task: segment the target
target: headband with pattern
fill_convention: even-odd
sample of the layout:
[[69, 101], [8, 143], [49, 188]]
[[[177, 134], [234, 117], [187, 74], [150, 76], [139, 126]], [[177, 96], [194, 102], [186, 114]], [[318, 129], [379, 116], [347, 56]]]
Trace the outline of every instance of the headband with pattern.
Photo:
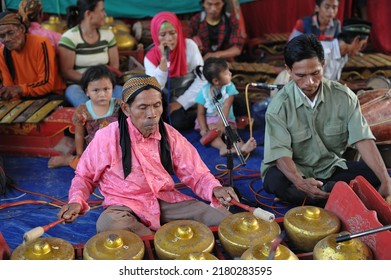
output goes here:
[[153, 88], [161, 92], [161, 88], [159, 83], [155, 77], [153, 77], [146, 75], [138, 75], [132, 77], [127, 80], [123, 86], [123, 101], [126, 102], [128, 101], [130, 97], [136, 95], [142, 91], [148, 88]]
[[18, 14], [10, 12], [4, 12], [0, 13], [0, 25], [9, 25], [11, 24], [18, 25], [22, 24], [21, 18]]

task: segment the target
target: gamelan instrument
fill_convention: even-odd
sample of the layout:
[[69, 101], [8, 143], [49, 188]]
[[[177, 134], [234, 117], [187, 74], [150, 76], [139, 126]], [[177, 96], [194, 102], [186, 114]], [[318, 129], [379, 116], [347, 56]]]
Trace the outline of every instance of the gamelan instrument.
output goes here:
[[51, 30], [62, 34], [63, 33], [67, 30], [67, 26], [66, 21], [60, 19], [60, 17], [56, 16], [50, 16], [48, 20], [41, 23], [41, 26], [46, 29], [49, 30]]
[[240, 213], [232, 214], [223, 219], [218, 227], [218, 235], [222, 246], [227, 254], [234, 258], [240, 258], [243, 253], [252, 246], [256, 244], [262, 244], [273, 240], [281, 233], [281, 229], [276, 221], [266, 221], [255, 216], [250, 212], [242, 212]]
[[203, 252], [189, 252], [191, 253], [187, 253], [183, 254], [176, 258], [176, 260], [218, 260], [218, 258], [212, 254], [211, 253]]
[[[268, 243], [259, 244], [252, 246], [243, 253], [241, 257], [242, 260], [267, 260], [271, 250], [273, 242], [266, 242]], [[284, 245], [279, 244], [276, 248], [275, 253], [272, 259], [275, 260], [297, 260], [299, 259], [296, 254], [293, 253], [289, 248]]]
[[71, 260], [75, 259], [75, 251], [72, 245], [66, 241], [62, 239], [58, 238], [39, 238], [24, 243], [20, 245], [12, 252], [11, 256], [11, 260]]
[[368, 81], [373, 78], [382, 76], [385, 77], [391, 77], [391, 56], [381, 53], [365, 53], [360, 55], [354, 56], [349, 56], [348, 61], [344, 67], [341, 75], [341, 79], [349, 81], [360, 80]]
[[137, 41], [134, 36], [131, 35], [131, 28], [127, 26], [124, 22], [120, 20], [116, 20], [112, 17], [107, 16], [105, 19], [105, 25], [101, 28], [107, 29], [111, 29], [116, 39], [119, 52], [120, 51], [133, 50], [135, 49], [137, 45]]
[[5, 101], [0, 101], [0, 123], [4, 124], [19, 123], [37, 123], [41, 121], [50, 113], [56, 108], [64, 101], [60, 100], [49, 100], [45, 98], [40, 99], [32, 100], [16, 100], [7, 102]]
[[24, 242], [27, 242], [38, 238], [42, 236], [46, 231], [55, 226], [59, 224], [64, 222], [64, 220], [65, 219], [61, 218], [49, 224], [44, 226], [40, 226], [33, 229], [27, 232], [23, 235], [23, 238]]
[[284, 217], [284, 228], [289, 241], [295, 249], [307, 252], [311, 252], [318, 241], [331, 234], [339, 232], [340, 228], [340, 220], [333, 212], [314, 206], [298, 206], [287, 211]]
[[391, 89], [381, 89], [377, 90], [362, 91], [358, 96], [361, 107], [362, 113], [367, 121], [373, 133], [376, 138], [377, 143], [385, 142], [386, 143], [390, 143], [391, 139]]
[[230, 202], [234, 205], [235, 205], [243, 209], [244, 210], [251, 212], [254, 216], [263, 220], [271, 222], [275, 220], [275, 215], [272, 213], [262, 209], [258, 207], [258, 208], [251, 207], [240, 202], [234, 199], [233, 198]]
[[90, 260], [139, 260], [143, 259], [145, 250], [144, 244], [141, 238], [137, 235], [129, 231], [123, 230], [113, 230], [109, 231], [106, 231], [99, 233], [88, 240], [84, 247], [83, 254], [83, 259]]
[[175, 259], [186, 253], [211, 253], [215, 244], [215, 239], [213, 233], [209, 227], [197, 221], [189, 220], [177, 220], [166, 223], [157, 230], [154, 237], [154, 244], [157, 255], [159, 259], [167, 260], [168, 259]]
[[313, 256], [314, 260], [369, 260], [373, 259], [373, 255], [371, 250], [364, 242], [359, 239], [354, 239], [339, 243], [335, 240], [340, 237], [348, 234], [348, 231], [341, 231], [343, 232], [331, 234], [320, 240], [315, 246], [313, 250]]

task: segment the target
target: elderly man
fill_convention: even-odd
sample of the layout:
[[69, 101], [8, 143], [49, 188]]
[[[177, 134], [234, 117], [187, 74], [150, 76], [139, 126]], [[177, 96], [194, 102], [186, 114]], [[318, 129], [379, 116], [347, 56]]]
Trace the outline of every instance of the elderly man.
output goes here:
[[33, 98], [51, 95], [62, 95], [65, 88], [65, 84], [60, 75], [57, 66], [56, 56], [54, 48], [47, 38], [36, 35], [26, 34], [26, 28], [22, 23], [21, 17], [17, 14], [9, 12], [2, 12], [0, 15], [0, 41], [3, 45], [0, 49], [0, 70], [2, 74], [3, 82], [3, 86], [0, 90], [0, 100], [5, 100], [27, 98]]
[[[284, 53], [286, 68], [292, 79], [278, 93], [273, 99], [268, 107], [266, 114], [266, 125], [264, 159], [262, 163], [261, 170], [265, 190], [276, 195], [280, 199], [299, 205], [304, 203], [323, 206], [327, 199], [330, 191], [336, 181], [344, 181], [348, 183], [358, 175], [363, 176], [385, 197], [391, 194], [391, 180], [381, 156], [374, 141], [374, 137], [366, 121], [361, 112], [357, 96], [348, 88], [337, 82], [329, 80], [323, 78], [324, 54], [322, 45], [313, 34], [305, 34], [294, 38], [285, 46]], [[345, 160], [342, 156], [348, 144], [357, 148], [363, 160], [351, 162]]]
[[[190, 219], [199, 221], [209, 226], [216, 225], [229, 213], [225, 208], [217, 209], [221, 205], [228, 205], [232, 198], [238, 199], [232, 187], [222, 187], [203, 162], [194, 147], [176, 130], [162, 120], [163, 105], [161, 88], [156, 78], [145, 75], [131, 77], [123, 87], [123, 100], [119, 120], [98, 131], [93, 139], [84, 152], [77, 166], [76, 173], [71, 185], [69, 193], [69, 204], [63, 206], [58, 216], [68, 222], [74, 221], [78, 215], [86, 212], [90, 208], [86, 202], [96, 185], [104, 197], [103, 205], [105, 209], [97, 221], [97, 232], [122, 229], [131, 231], [141, 236], [151, 234], [160, 227], [161, 223], [179, 219]], [[211, 201], [212, 206], [182, 193], [177, 190], [172, 176], [174, 172], [180, 180], [204, 200]]]

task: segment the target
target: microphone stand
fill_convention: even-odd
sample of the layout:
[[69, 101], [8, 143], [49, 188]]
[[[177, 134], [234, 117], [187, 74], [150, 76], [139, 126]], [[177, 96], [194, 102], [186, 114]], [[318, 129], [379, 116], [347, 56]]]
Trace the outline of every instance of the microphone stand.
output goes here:
[[171, 119], [170, 108], [171, 96], [171, 92], [170, 73], [170, 48], [167, 46], [165, 46], [164, 49], [165, 56], [167, 60], [167, 70], [168, 74], [167, 79], [167, 92], [168, 90], [167, 97], [167, 114], [168, 122], [171, 126], [172, 124]]
[[[233, 169], [233, 157], [231, 149], [234, 148], [240, 160], [242, 166], [246, 165], [245, 160], [240, 150], [236, 144], [241, 140], [237, 133], [233, 131], [226, 118], [223, 112], [220, 104], [218, 100], [221, 95], [217, 89], [213, 89], [213, 102], [221, 119], [223, 122], [225, 129], [225, 141], [227, 149], [227, 166], [229, 178], [229, 185], [233, 187], [238, 195], [240, 194], [234, 186], [233, 183], [233, 177], [232, 173]], [[218, 94], [215, 93], [218, 92]]]

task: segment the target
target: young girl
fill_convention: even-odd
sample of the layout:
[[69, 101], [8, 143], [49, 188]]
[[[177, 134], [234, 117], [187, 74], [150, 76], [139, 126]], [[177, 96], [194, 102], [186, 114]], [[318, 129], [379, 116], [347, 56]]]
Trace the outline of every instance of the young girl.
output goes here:
[[110, 123], [118, 119], [118, 112], [120, 108], [121, 100], [112, 97], [113, 89], [115, 85], [115, 78], [113, 73], [104, 65], [98, 65], [88, 68], [82, 77], [82, 82], [81, 84], [84, 89], [86, 94], [89, 98], [87, 102], [78, 106], [75, 111], [72, 120], [75, 126], [75, 137], [76, 155], [68, 154], [52, 157], [48, 163], [48, 167], [52, 168], [69, 165], [75, 169], [79, 159], [84, 150], [85, 145], [88, 145], [93, 138], [97, 130], [106, 126]]
[[[232, 129], [236, 129], [236, 123], [232, 105], [235, 95], [239, 93], [231, 80], [232, 75], [225, 60], [221, 58], [217, 58], [211, 57], [206, 60], [202, 70], [202, 74], [208, 82], [201, 90], [198, 94], [195, 100], [198, 104], [197, 111], [197, 117], [195, 127], [196, 130], [200, 130], [201, 137], [205, 135], [211, 130], [216, 129], [218, 133], [217, 137], [210, 142], [211, 146], [218, 149], [221, 156], [225, 156], [228, 152], [226, 144], [221, 137], [225, 131], [225, 126], [218, 112], [213, 99], [216, 94], [221, 95], [218, 99], [224, 115]], [[252, 137], [245, 143], [241, 140], [236, 144], [244, 156], [256, 148], [256, 140]], [[197, 74], [201, 75], [200, 66], [197, 69]]]

